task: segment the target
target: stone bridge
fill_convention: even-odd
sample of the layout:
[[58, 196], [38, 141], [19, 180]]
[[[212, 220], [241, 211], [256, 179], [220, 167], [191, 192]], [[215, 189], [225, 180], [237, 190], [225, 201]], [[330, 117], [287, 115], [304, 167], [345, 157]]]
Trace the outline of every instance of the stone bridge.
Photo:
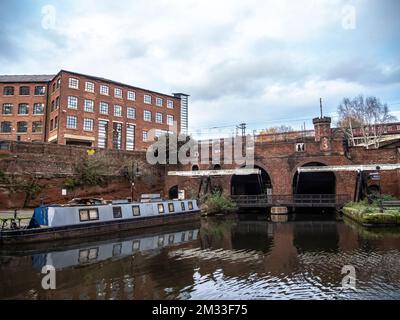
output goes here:
[[[357, 178], [357, 172], [326, 172], [297, 174], [297, 168], [305, 166], [323, 166], [369, 164], [384, 163], [399, 163], [400, 153], [400, 145], [399, 141], [379, 149], [366, 149], [362, 147], [349, 147], [339, 129], [331, 128], [331, 119], [327, 117], [313, 119], [314, 127], [313, 131], [255, 136], [254, 153], [254, 167], [261, 169], [261, 175], [210, 177], [211, 188], [217, 188], [229, 195], [249, 195], [266, 194], [270, 196], [289, 196], [306, 194], [311, 195], [316, 194], [346, 196], [351, 200], [354, 196]], [[199, 152], [197, 161], [185, 166], [169, 166], [168, 170], [188, 170], [233, 169], [242, 167], [235, 164], [228, 164], [223, 162], [224, 154], [223, 141], [213, 146], [210, 142], [209, 155], [209, 164], [199, 160], [205, 157]], [[188, 194], [198, 193], [201, 178], [192, 178], [171, 176], [166, 178], [166, 186], [165, 193], [175, 197], [178, 190], [185, 190]], [[384, 194], [400, 195], [399, 169], [395, 171], [385, 171], [381, 173], [381, 182], [369, 182], [370, 192], [381, 190]], [[217, 163], [214, 159], [220, 159]]]

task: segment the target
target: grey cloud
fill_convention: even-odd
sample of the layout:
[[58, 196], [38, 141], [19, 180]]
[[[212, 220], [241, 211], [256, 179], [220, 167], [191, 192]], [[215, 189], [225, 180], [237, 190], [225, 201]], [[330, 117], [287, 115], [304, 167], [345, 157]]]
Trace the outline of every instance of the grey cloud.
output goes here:
[[392, 70], [385, 72], [382, 66], [378, 65], [378, 63], [361, 59], [352, 59], [345, 61], [341, 62], [333, 66], [327, 71], [326, 76], [329, 79], [340, 79], [352, 82], [357, 82], [363, 84], [391, 84], [400, 82], [400, 64], [393, 66], [391, 66]]
[[208, 70], [207, 79], [206, 83], [193, 84], [184, 90], [191, 92], [193, 96], [203, 100], [212, 100], [230, 95], [238, 95], [245, 97], [261, 94], [264, 89], [266, 84], [271, 83], [290, 82], [298, 80], [305, 77], [308, 73], [299, 69], [294, 61], [289, 57], [277, 54], [276, 56], [270, 55], [261, 57], [253, 56], [253, 59], [249, 59], [236, 61], [226, 61], [213, 67]]

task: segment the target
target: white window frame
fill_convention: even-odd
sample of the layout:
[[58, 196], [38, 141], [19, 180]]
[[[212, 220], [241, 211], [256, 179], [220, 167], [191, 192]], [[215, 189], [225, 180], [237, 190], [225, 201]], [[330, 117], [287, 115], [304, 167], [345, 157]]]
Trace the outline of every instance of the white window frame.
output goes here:
[[75, 89], [79, 89], [79, 79], [71, 77], [69, 79], [69, 88]]
[[[136, 119], [136, 108], [130, 107], [128, 107], [127, 110], [127, 118], [132, 119]], [[130, 111], [133, 112], [133, 116], [130, 115]]]
[[172, 100], [167, 100], [167, 108], [170, 109], [174, 109], [174, 101]]
[[143, 130], [142, 133], [142, 140], [145, 142], [149, 141], [148, 140], [148, 132], [147, 130]]
[[[114, 88], [114, 97], [119, 98], [121, 98], [122, 100], [123, 96], [123, 90], [120, 88]], [[118, 91], [118, 95], [117, 93]]]
[[[152, 114], [150, 110], [144, 110], [143, 115], [143, 120], [147, 122], [151, 122], [152, 120]], [[150, 115], [149, 119], [147, 116], [146, 118], [146, 115]]]
[[156, 106], [162, 107], [163, 105], [163, 99], [158, 97], [156, 99]]
[[[67, 107], [70, 109], [76, 109], [74, 110], [78, 109], [78, 105], [79, 101], [78, 97], [72, 96], [68, 96], [67, 103], [68, 103]], [[70, 101], [72, 98], [76, 99], [75, 102], [76, 100], [76, 105], [74, 106], [73, 107], [70, 103]]]
[[[94, 111], [94, 101], [90, 99], [85, 99], [84, 102], [84, 112], [88, 112], [93, 113]], [[91, 102], [91, 110], [89, 109], [87, 109], [87, 102]]]
[[161, 124], [163, 123], [163, 114], [159, 112], [157, 112], [155, 118], [155, 122]]
[[[167, 115], [167, 125], [168, 125], [172, 126], [174, 122], [174, 116], [172, 115]], [[172, 121], [169, 120], [173, 119], [172, 120]]]
[[88, 92], [94, 93], [95, 91], [95, 84], [93, 82], [87, 81], [85, 83], [85, 91]]
[[152, 96], [150, 95], [146, 95], [145, 93], [144, 98], [144, 103], [147, 104], [151, 104], [152, 102]]
[[[93, 131], [94, 127], [94, 120], [89, 118], [84, 118], [83, 129], [85, 131]], [[90, 128], [91, 129], [87, 129], [86, 125], [87, 123], [91, 123]]]
[[[100, 114], [104, 114], [108, 115], [109, 113], [109, 104], [107, 102], [101, 101], [99, 104], [99, 112]], [[106, 112], [103, 112], [102, 109], [102, 104], [106, 106]]]
[[[43, 103], [34, 103], [33, 105], [33, 109], [32, 111], [34, 115], [43, 115], [45, 111], [45, 104]], [[44, 110], [40, 113], [35, 112], [35, 108], [37, 105], [41, 105], [42, 106], [42, 110]]]
[[[114, 105], [114, 116], [118, 117], [122, 117], [122, 106], [118, 105]], [[116, 110], [120, 109], [118, 110], [120, 110], [120, 114], [117, 114]]]
[[102, 95], [109, 96], [109, 86], [105, 85], [100, 85], [100, 94]]
[[[77, 116], [67, 116], [66, 123], [66, 128], [69, 129], [77, 129], [78, 120]], [[69, 119], [72, 119], [73, 118], [75, 119], [74, 123], [75, 121], [75, 127], [73, 127], [69, 126]]]
[[127, 91], [127, 100], [134, 101], [136, 100], [136, 93], [133, 91]]

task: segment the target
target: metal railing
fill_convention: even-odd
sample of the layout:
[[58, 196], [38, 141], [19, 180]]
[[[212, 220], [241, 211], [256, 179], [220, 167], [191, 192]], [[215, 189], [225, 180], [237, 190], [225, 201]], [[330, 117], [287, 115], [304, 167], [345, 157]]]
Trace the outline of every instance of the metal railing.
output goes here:
[[335, 207], [340, 206], [351, 200], [351, 196], [347, 195], [323, 194], [307, 194], [285, 195], [269, 195], [261, 194], [259, 195], [232, 195], [231, 198], [239, 207], [264, 207], [282, 205], [282, 206], [301, 207]]

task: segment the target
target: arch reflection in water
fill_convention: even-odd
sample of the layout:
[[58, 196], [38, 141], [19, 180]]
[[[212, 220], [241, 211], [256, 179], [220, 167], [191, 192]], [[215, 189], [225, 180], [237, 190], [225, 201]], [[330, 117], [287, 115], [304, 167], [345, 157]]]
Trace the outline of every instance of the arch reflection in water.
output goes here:
[[115, 240], [90, 243], [80, 247], [44, 253], [40, 253], [32, 255], [32, 262], [35, 269], [41, 270], [44, 265], [53, 265], [57, 270], [61, 270], [73, 266], [80, 266], [98, 263], [110, 259], [120, 259], [134, 254], [138, 252], [144, 253], [159, 250], [163, 248], [182, 244], [197, 240], [199, 233], [199, 229], [189, 229], [182, 231], [170, 232], [148, 235], [137, 236], [121, 240]]

